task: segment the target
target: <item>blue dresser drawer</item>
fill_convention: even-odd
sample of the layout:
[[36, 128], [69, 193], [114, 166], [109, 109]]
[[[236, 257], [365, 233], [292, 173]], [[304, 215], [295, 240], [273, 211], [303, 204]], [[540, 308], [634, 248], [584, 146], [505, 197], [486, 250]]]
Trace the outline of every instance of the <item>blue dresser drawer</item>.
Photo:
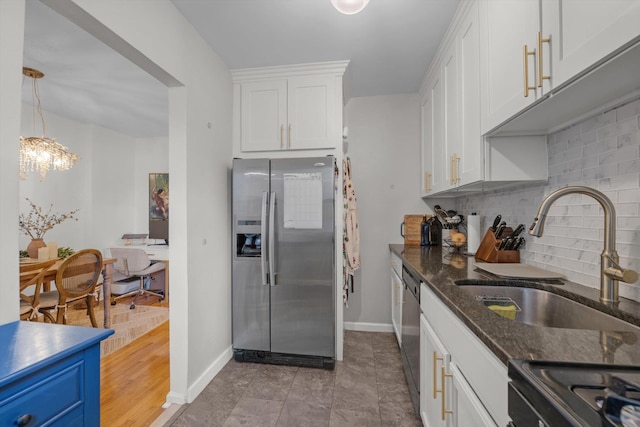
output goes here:
[[[11, 323], [0, 325], [0, 346], [3, 350], [3, 354], [0, 358], [0, 427], [21, 425], [27, 427], [100, 427], [100, 341], [114, 333], [110, 330], [34, 322], [16, 321]], [[23, 424], [16, 423], [22, 416]]]
[[0, 426], [12, 426], [20, 416], [30, 415], [31, 421], [24, 426], [66, 426], [73, 420], [83, 416], [84, 376], [84, 361], [77, 356], [66, 362], [49, 367], [33, 374], [14, 384], [8, 389], [2, 391], [0, 403]]

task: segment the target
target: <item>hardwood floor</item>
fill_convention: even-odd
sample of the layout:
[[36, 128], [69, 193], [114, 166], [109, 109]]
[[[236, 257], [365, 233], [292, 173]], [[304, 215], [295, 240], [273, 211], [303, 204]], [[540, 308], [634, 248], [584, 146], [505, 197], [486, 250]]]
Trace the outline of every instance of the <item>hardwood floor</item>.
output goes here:
[[[159, 326], [130, 344], [105, 357], [101, 361], [101, 425], [111, 427], [145, 427], [151, 425], [164, 411], [162, 407], [170, 388], [169, 351], [169, 321]], [[153, 302], [155, 298], [151, 296], [146, 303], [144, 298], [139, 298], [137, 304], [151, 303], [153, 305], [168, 306], [168, 304]], [[117, 304], [128, 304], [128, 301], [123, 300]]]

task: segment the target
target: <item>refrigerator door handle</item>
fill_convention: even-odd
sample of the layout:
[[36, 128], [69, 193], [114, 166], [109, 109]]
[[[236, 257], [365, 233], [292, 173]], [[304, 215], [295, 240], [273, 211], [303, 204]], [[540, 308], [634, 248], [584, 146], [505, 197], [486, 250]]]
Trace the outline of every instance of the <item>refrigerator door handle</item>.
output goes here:
[[268, 249], [269, 277], [269, 282], [271, 286], [276, 286], [275, 259], [275, 214], [276, 192], [270, 193], [269, 208]]
[[[261, 216], [261, 230], [262, 248], [264, 249], [265, 238], [267, 238], [267, 201], [268, 195], [267, 191], [262, 193]], [[261, 276], [263, 285], [268, 285], [268, 280], [267, 261], [266, 259], [267, 255], [266, 251], [262, 250], [260, 255], [261, 261]]]

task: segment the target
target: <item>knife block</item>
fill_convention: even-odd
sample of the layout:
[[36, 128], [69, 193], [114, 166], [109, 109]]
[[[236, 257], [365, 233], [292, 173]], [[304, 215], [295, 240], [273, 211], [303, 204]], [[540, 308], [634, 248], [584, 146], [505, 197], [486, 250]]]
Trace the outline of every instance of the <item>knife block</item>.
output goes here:
[[[497, 250], [501, 242], [501, 239], [496, 238], [494, 232], [490, 229], [488, 229], [483, 238], [476, 252], [475, 257], [476, 261], [482, 261], [492, 263], [520, 263], [520, 255], [519, 250]], [[508, 235], [512, 233], [512, 229], [510, 227], [506, 227], [503, 232], [503, 235]]]

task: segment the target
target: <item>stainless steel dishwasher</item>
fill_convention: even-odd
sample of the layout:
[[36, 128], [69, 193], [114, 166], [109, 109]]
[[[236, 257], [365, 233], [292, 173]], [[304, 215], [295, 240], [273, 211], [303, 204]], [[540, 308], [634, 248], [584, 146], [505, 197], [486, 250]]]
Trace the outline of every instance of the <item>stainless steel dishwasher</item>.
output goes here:
[[416, 414], [419, 418], [419, 391], [420, 374], [419, 370], [420, 360], [420, 282], [404, 265], [402, 271], [403, 291], [402, 332], [401, 350], [403, 365], [412, 401]]

